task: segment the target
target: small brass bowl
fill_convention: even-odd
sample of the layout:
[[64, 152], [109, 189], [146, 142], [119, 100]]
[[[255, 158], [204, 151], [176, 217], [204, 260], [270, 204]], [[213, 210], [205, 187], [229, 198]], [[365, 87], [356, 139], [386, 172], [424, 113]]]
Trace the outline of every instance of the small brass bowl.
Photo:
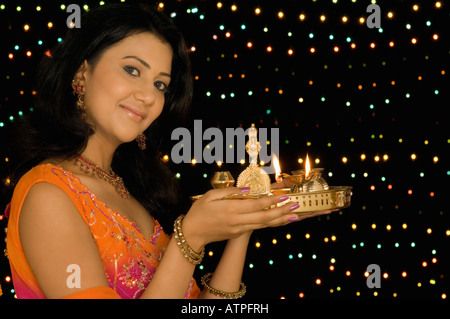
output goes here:
[[291, 193], [295, 193], [299, 191], [302, 187], [303, 183], [306, 181], [305, 174], [296, 174], [293, 172], [294, 175], [290, 175], [285, 173], [282, 173], [281, 177], [289, 183], [285, 184], [285, 185], [291, 187]]
[[228, 187], [233, 186], [233, 185], [235, 181], [233, 177], [229, 171], [217, 171], [219, 172], [215, 172], [211, 180], [211, 185], [216, 189], [224, 188]]

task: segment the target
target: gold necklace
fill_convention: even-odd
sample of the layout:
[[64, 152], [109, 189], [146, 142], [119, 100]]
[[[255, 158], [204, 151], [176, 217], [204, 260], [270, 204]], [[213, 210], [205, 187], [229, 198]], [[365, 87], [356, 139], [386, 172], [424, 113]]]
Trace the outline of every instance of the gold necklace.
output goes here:
[[101, 168], [95, 163], [91, 160], [82, 155], [76, 157], [74, 164], [80, 167], [80, 168], [84, 173], [89, 174], [96, 175], [100, 178], [113, 185], [122, 198], [127, 199], [131, 196], [128, 191], [125, 187], [122, 178], [120, 177], [111, 169], [109, 174]]

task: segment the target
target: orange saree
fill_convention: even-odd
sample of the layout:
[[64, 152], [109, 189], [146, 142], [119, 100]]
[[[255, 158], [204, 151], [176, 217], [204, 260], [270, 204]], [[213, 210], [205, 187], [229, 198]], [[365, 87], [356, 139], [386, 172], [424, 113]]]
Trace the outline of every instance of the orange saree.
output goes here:
[[[77, 292], [64, 298], [106, 299], [115, 298], [130, 299], [139, 298], [151, 280], [162, 258], [170, 239], [163, 231], [159, 223], [155, 220], [154, 232], [149, 238], [145, 238], [136, 225], [125, 217], [109, 208], [84, 186], [78, 178], [61, 167], [50, 164], [43, 164], [35, 167], [25, 174], [18, 183], [14, 191], [11, 203], [7, 235], [7, 248], [14, 288], [18, 298], [31, 298], [36, 299], [47, 298], [40, 288], [26, 259], [19, 236], [19, 218], [22, 205], [27, 193], [34, 184], [43, 181], [51, 183], [61, 188], [70, 198], [85, 222], [88, 226], [95, 241], [102, 260], [109, 287], [96, 287]], [[200, 291], [193, 278], [184, 298], [197, 298]]]

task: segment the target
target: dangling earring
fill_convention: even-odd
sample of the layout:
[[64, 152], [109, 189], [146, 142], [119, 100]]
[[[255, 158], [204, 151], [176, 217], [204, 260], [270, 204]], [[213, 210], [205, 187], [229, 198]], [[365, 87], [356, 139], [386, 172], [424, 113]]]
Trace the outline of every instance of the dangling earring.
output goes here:
[[78, 84], [72, 84], [72, 86], [74, 90], [73, 94], [78, 96], [78, 99], [76, 103], [77, 105], [78, 110], [81, 112], [81, 117], [83, 120], [86, 119], [87, 116], [86, 111], [86, 107], [84, 104], [84, 98], [83, 100], [84, 94], [84, 88], [82, 85]]
[[146, 145], [146, 139], [147, 139], [145, 135], [142, 133], [137, 136], [136, 141], [140, 150], [146, 150], [147, 146]]

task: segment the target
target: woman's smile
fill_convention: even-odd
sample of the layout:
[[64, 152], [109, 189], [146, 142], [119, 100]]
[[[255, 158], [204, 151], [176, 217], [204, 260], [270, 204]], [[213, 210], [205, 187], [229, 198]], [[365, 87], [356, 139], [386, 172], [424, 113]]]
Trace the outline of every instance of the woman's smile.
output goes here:
[[140, 110], [136, 107], [129, 106], [125, 105], [120, 105], [121, 109], [124, 110], [127, 115], [132, 119], [139, 122], [143, 121], [146, 117], [146, 113]]

